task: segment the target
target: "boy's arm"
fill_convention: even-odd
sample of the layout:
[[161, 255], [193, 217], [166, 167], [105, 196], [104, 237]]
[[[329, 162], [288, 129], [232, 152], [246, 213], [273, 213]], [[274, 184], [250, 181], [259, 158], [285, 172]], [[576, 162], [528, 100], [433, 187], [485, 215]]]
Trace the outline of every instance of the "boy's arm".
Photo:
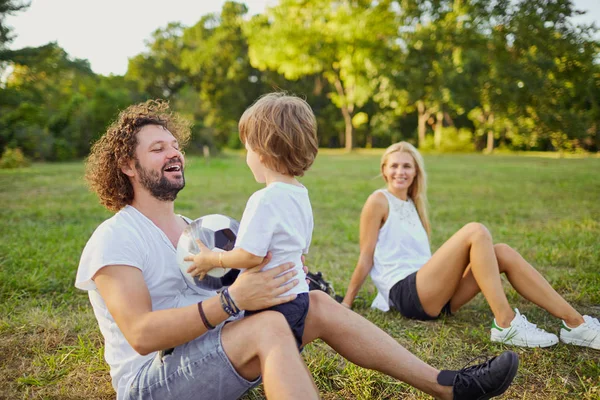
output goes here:
[[245, 269], [253, 267], [261, 263], [264, 257], [258, 256], [246, 251], [241, 248], [236, 248], [233, 250], [221, 253], [212, 252], [217, 259], [217, 265], [221, 266], [218, 260], [220, 254], [222, 254], [221, 258], [222, 266], [226, 268]]
[[222, 252], [210, 251], [201, 241], [197, 241], [201, 251], [198, 254], [184, 258], [185, 261], [191, 261], [194, 263], [188, 268], [187, 272], [194, 276], [198, 275], [201, 280], [207, 272], [215, 268], [224, 268], [245, 269], [253, 267], [261, 263], [264, 257], [258, 256], [239, 248], [230, 251]]

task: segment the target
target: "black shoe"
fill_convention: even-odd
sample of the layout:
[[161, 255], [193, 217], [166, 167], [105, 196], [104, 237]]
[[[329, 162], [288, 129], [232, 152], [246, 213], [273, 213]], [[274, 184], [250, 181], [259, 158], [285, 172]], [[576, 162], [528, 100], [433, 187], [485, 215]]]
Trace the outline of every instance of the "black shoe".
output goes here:
[[458, 371], [442, 370], [438, 376], [438, 383], [444, 386], [453, 386], [453, 395], [455, 400], [486, 400], [504, 393], [508, 389], [516, 374], [519, 362], [518, 355], [514, 352], [510, 351], [506, 351], [499, 356], [494, 357], [480, 364], [464, 368]]

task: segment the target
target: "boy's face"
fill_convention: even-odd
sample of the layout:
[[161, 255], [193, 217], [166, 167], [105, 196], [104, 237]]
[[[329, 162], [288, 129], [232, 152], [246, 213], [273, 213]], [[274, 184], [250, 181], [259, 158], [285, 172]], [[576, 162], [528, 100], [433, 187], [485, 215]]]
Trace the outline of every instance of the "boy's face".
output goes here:
[[246, 142], [245, 146], [247, 151], [247, 155], [246, 160], [248, 166], [251, 170], [254, 176], [255, 180], [259, 183], [265, 183], [266, 179], [265, 174], [265, 167], [262, 163], [258, 154], [252, 150]]

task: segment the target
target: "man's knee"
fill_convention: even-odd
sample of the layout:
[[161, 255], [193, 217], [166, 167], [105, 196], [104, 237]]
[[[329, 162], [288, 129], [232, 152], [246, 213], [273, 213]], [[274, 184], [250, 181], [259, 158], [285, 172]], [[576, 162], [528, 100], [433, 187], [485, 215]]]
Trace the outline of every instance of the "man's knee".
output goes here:
[[266, 345], [277, 343], [288, 340], [294, 341], [291, 330], [285, 318], [281, 313], [274, 311], [264, 311], [247, 318], [248, 324], [245, 328], [249, 336], [253, 336], [256, 341], [257, 339], [257, 344]]
[[327, 314], [331, 308], [339, 304], [334, 300], [326, 293], [320, 290], [313, 290], [309, 292], [310, 304], [309, 313], [310, 310], [315, 311], [316, 314]]
[[485, 225], [476, 222], [472, 222], [467, 224], [462, 228], [467, 232], [470, 241], [474, 241], [483, 239], [487, 240], [491, 240], [491, 234]]
[[310, 300], [309, 313], [308, 311], [307, 322], [313, 329], [317, 327], [319, 331], [327, 322], [327, 319], [336, 312], [336, 307], [342, 307], [326, 293], [319, 290], [314, 290], [309, 292]]
[[272, 345], [280, 344], [283, 341], [288, 340], [295, 345], [295, 341], [291, 331], [285, 318], [281, 313], [274, 311], [264, 311], [258, 313], [226, 325], [223, 329], [223, 342], [229, 345], [236, 346], [243, 342], [243, 347], [247, 350], [259, 352], [262, 349], [268, 348]]

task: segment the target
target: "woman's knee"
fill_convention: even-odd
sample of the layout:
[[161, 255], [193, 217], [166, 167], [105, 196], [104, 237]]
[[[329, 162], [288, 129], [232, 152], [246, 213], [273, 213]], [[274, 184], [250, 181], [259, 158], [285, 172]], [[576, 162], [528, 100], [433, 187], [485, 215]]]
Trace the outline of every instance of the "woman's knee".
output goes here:
[[466, 232], [471, 242], [472, 241], [483, 239], [491, 239], [491, 234], [485, 225], [477, 222], [472, 222], [465, 225], [462, 229]]
[[509, 269], [512, 264], [511, 261], [513, 257], [516, 253], [514, 249], [513, 249], [508, 245], [503, 243], [499, 243], [494, 245], [494, 249], [499, 266], [501, 272], [505, 272]]

